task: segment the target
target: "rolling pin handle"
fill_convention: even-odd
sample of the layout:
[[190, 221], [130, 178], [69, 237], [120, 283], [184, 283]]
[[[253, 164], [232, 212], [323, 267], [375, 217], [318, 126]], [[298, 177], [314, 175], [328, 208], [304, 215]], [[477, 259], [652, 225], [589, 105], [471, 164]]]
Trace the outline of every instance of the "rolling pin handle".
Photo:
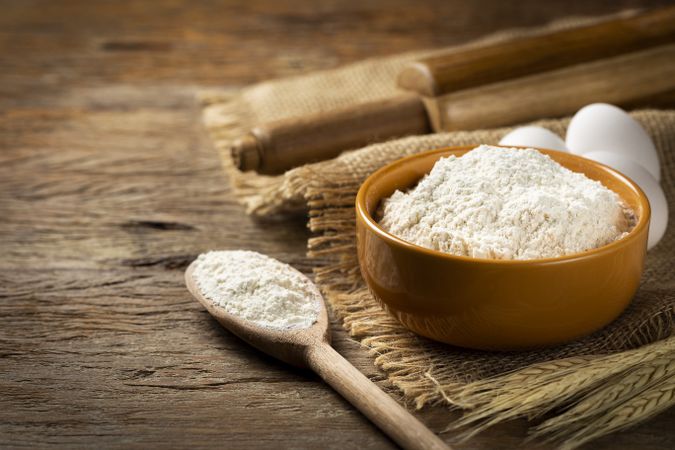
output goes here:
[[258, 139], [251, 133], [250, 133], [238, 139], [234, 142], [231, 148], [231, 156], [233, 163], [238, 170], [243, 171], [257, 170], [259, 168], [261, 161], [260, 149]]

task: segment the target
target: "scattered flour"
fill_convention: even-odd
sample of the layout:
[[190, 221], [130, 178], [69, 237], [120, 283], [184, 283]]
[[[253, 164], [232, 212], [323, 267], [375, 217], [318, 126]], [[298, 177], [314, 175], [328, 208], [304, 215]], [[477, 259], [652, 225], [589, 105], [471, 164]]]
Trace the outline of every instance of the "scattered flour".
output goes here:
[[424, 247], [452, 254], [481, 258], [520, 260], [553, 257], [585, 251], [605, 245], [621, 237], [628, 228], [628, 215], [618, 195], [598, 182], [563, 167], [547, 156], [533, 149], [523, 150], [482, 145], [458, 158], [453, 156], [439, 160], [428, 175], [421, 180], [416, 187], [405, 193], [398, 191], [384, 201], [380, 225], [387, 231], [405, 240]]
[[235, 250], [236, 251], [213, 251], [199, 255], [193, 273], [196, 284], [204, 296], [230, 313], [265, 327], [279, 329], [295, 329], [308, 328], [317, 320], [322, 300], [319, 290], [307, 277], [292, 267], [274, 259], [256, 252]]

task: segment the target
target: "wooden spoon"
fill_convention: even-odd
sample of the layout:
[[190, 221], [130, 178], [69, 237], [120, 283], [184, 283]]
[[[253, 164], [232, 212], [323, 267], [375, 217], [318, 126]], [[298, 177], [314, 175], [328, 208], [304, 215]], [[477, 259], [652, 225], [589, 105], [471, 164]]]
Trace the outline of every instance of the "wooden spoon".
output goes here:
[[310, 327], [303, 329], [280, 330], [262, 327], [227, 312], [204, 297], [197, 286], [193, 276], [195, 261], [187, 268], [185, 276], [187, 288], [191, 293], [221, 325], [248, 343], [270, 355], [297, 367], [310, 368], [403, 448], [417, 450], [450, 449], [446, 444], [388, 395], [381, 390], [331, 347], [327, 313], [323, 301], [317, 321]]

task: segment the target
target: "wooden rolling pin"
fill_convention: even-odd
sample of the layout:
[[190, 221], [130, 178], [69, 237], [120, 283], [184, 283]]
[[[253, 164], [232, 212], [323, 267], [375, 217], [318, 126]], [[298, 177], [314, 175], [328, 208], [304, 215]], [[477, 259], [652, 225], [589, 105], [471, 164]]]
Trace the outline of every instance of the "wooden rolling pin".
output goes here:
[[400, 86], [415, 91], [385, 101], [373, 102], [330, 112], [264, 124], [255, 128], [232, 145], [232, 158], [241, 171], [254, 170], [266, 174], [276, 174], [302, 164], [334, 157], [342, 151], [393, 138], [436, 131], [487, 128], [518, 123], [533, 119], [571, 114], [586, 103], [609, 102], [622, 106], [650, 106], [656, 100], [663, 105], [663, 96], [671, 100], [675, 91], [675, 57], [671, 43], [675, 43], [675, 7], [668, 7], [590, 26], [518, 39], [481, 48], [449, 53], [416, 62], [402, 71], [399, 80]]
[[604, 102], [626, 107], [675, 105], [675, 44], [671, 44], [579, 65], [454, 92], [433, 99], [425, 99], [429, 118], [435, 130], [468, 130], [480, 127], [491, 128], [526, 122], [548, 117], [559, 117], [573, 113], [589, 103]]
[[355, 148], [388, 139], [393, 137], [428, 133], [432, 131], [425, 107], [418, 95], [407, 94], [398, 97], [378, 102], [365, 103], [357, 108], [349, 108], [332, 111], [327, 114], [308, 115], [300, 118], [272, 122], [254, 128], [246, 135], [234, 143], [232, 150], [232, 158], [236, 166], [242, 171], [253, 170], [268, 174], [280, 173], [292, 167], [329, 158], [337, 155], [346, 149]]
[[649, 12], [608, 21], [597, 24], [516, 39], [508, 42], [479, 47], [460, 52], [447, 51], [410, 64], [400, 72], [397, 80], [399, 87], [416, 92], [424, 96], [437, 96], [464, 89], [552, 70], [644, 49], [650, 47], [672, 43], [675, 39], [675, 7], [668, 7]]

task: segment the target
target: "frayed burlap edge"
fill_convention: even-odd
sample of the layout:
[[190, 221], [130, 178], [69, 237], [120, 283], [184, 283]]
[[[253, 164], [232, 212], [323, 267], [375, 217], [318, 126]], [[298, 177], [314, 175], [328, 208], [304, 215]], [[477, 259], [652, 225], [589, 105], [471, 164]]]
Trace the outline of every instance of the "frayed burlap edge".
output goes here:
[[289, 191], [287, 196], [282, 194], [282, 185], [284, 181], [284, 176], [270, 176], [260, 175], [252, 172], [242, 173], [234, 167], [230, 154], [230, 150], [233, 136], [241, 136], [247, 133], [253, 120], [249, 105], [238, 93], [215, 90], [213, 91], [204, 91], [199, 94], [199, 100], [203, 108], [203, 122], [208, 130], [214, 146], [220, 156], [220, 160], [224, 170], [229, 176], [230, 183], [236, 197], [246, 208], [247, 213], [263, 216], [296, 212], [306, 208], [304, 201], [298, 190]]

